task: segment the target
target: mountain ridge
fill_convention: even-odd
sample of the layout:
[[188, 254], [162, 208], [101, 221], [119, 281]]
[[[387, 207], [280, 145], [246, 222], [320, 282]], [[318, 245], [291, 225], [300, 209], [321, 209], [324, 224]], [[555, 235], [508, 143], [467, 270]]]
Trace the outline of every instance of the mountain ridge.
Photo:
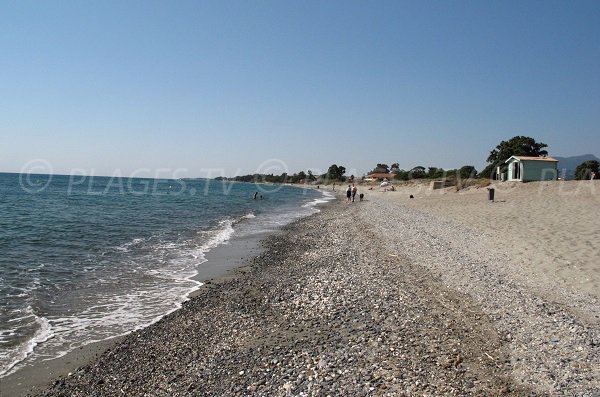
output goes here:
[[571, 156], [567, 157], [555, 156], [551, 156], [555, 159], [559, 161], [558, 166], [559, 176], [564, 179], [574, 179], [575, 174], [575, 170], [577, 166], [586, 161], [593, 160], [600, 161], [600, 158], [599, 158], [593, 154], [582, 154], [584, 155]]

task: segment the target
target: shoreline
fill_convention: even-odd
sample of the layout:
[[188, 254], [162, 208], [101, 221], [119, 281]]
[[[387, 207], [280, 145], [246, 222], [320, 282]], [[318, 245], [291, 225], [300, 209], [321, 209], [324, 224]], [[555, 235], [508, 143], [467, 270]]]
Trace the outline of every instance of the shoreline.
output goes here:
[[[479, 363], [477, 358], [486, 352], [497, 357], [507, 357], [501, 341], [494, 336], [489, 321], [462, 314], [462, 309], [477, 310], [468, 297], [443, 289], [452, 299], [434, 292], [435, 298], [428, 296], [441, 286], [435, 277], [404, 258], [392, 257], [387, 251], [372, 259], [373, 250], [360, 252], [373, 235], [358, 233], [345, 240], [344, 225], [359, 214], [364, 203], [349, 205], [338, 200], [321, 212], [292, 223], [266, 240], [263, 253], [234, 275], [203, 290], [180, 309], [150, 327], [132, 334], [89, 366], [80, 369], [71, 376], [59, 379], [45, 395], [113, 395], [121, 390], [128, 395], [252, 395], [294, 395], [315, 393], [319, 395], [398, 395], [404, 391], [411, 393], [469, 391], [471, 396], [485, 390], [504, 395], [520, 395], [529, 388], [516, 384], [492, 363]], [[443, 311], [452, 338], [437, 341], [435, 325]], [[435, 347], [443, 349], [442, 357], [434, 357]], [[378, 251], [386, 247], [374, 242]], [[134, 369], [130, 364], [132, 358], [137, 363]], [[442, 308], [436, 300], [445, 299]], [[414, 297], [410, 305], [404, 299]], [[456, 309], [447, 312], [448, 304]]]
[[[68, 377], [61, 377], [40, 396], [112, 396], [117, 394], [166, 396], [363, 395], [389, 396], [412, 395], [446, 395], [451, 396], [594, 395], [600, 391], [599, 299], [580, 290], [556, 290], [558, 279], [531, 277], [522, 261], [528, 254], [518, 255], [489, 244], [488, 236], [477, 228], [430, 209], [419, 197], [412, 204], [396, 193], [368, 193], [364, 201], [348, 204], [339, 199], [319, 208], [320, 212], [293, 222], [264, 240], [264, 250], [237, 270], [203, 287], [182, 308], [145, 329], [133, 332], [97, 358]], [[475, 215], [490, 208], [465, 199], [456, 195], [458, 202]], [[435, 202], [443, 208], [449, 208], [445, 197]]]
[[[52, 381], [75, 371], [79, 367], [87, 365], [97, 359], [101, 354], [117, 345], [125, 338], [135, 330], [126, 334], [87, 344], [59, 357], [48, 360], [39, 360], [0, 379], [0, 395], [9, 397], [34, 394], [45, 389], [50, 386]], [[214, 248], [206, 253], [206, 261], [199, 266], [198, 275], [191, 278], [202, 283], [197, 289], [189, 293], [187, 298], [182, 304], [198, 295], [203, 288], [210, 288], [211, 285], [233, 277], [253, 257], [263, 251], [262, 241], [269, 236], [278, 232], [264, 232], [233, 238], [226, 243]], [[141, 329], [145, 329], [153, 324], [150, 324]]]
[[[29, 363], [10, 374], [0, 378], [0, 395], [22, 395], [32, 390], [40, 390], [48, 386], [49, 382], [61, 376], [66, 376], [77, 368], [90, 362], [107, 349], [113, 347], [134, 330], [131, 330], [123, 334], [99, 341], [92, 342], [77, 348], [61, 356], [50, 359], [37, 359]], [[182, 304], [197, 295], [198, 291], [215, 280], [229, 277], [253, 257], [262, 251], [262, 240], [272, 234], [280, 232], [276, 229], [266, 231], [246, 232], [241, 235], [235, 235], [225, 243], [211, 249], [205, 255], [206, 261], [198, 266], [198, 274], [189, 279], [202, 283], [194, 290], [188, 293]], [[314, 200], [321, 200], [320, 196]], [[147, 324], [143, 328], [153, 325]]]

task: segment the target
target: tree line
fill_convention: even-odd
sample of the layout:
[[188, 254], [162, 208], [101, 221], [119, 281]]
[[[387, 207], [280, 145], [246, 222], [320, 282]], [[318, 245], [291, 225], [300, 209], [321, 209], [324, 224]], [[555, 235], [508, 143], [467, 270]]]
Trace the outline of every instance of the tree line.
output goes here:
[[405, 181], [415, 179], [430, 179], [453, 178], [458, 178], [465, 179], [478, 177], [477, 171], [474, 166], [466, 165], [458, 169], [452, 169], [448, 170], [438, 167], [430, 167], [416, 166], [409, 170], [400, 169], [398, 163], [394, 163], [389, 168], [387, 164], [379, 163], [368, 175], [377, 174], [394, 174], [393, 179]]
[[[538, 142], [533, 138], [526, 136], [516, 136], [506, 141], [501, 141], [495, 148], [491, 150], [486, 161], [488, 164], [479, 174], [473, 166], [466, 165], [458, 169], [444, 170], [442, 168], [417, 166], [408, 171], [399, 169], [398, 163], [394, 163], [389, 167], [385, 164], [379, 164], [369, 173], [391, 173], [395, 174], [394, 179], [402, 180], [419, 179], [424, 179], [457, 178], [455, 179], [481, 178], [496, 179], [498, 167], [502, 170], [505, 166], [505, 162], [512, 156], [524, 156], [539, 157], [548, 155], [547, 149], [548, 145], [542, 142]], [[594, 160], [589, 160], [584, 162], [578, 166], [575, 171], [575, 179], [589, 179], [594, 175], [596, 179], [600, 179], [600, 165], [598, 161]]]
[[257, 173], [232, 177], [216, 177], [215, 180], [224, 181], [230, 181], [256, 183], [322, 183], [346, 181], [348, 178], [344, 175], [346, 171], [345, 167], [334, 164], [329, 167], [327, 172], [319, 175], [315, 175], [312, 170], [302, 171], [293, 174], [283, 173], [279, 175], [269, 174], [261, 174]]
[[[473, 165], [465, 165], [457, 169], [446, 170], [442, 168], [431, 166], [426, 168], [422, 166], [416, 166], [409, 170], [400, 169], [399, 164], [394, 162], [391, 166], [379, 162], [369, 174], [393, 174], [395, 180], [405, 181], [415, 179], [462, 179], [483, 178], [496, 179], [497, 167], [503, 168], [506, 161], [512, 156], [530, 156], [534, 157], [547, 156], [547, 144], [540, 142], [536, 142], [534, 138], [523, 136], [516, 136], [506, 141], [501, 141], [490, 153], [487, 159], [487, 165], [479, 174]], [[216, 180], [222, 180], [257, 183], [317, 183], [354, 182], [355, 175], [345, 176], [346, 168], [333, 163], [324, 174], [316, 175], [310, 170], [297, 172], [293, 174], [283, 173], [279, 175], [269, 174], [249, 174], [230, 178], [217, 176]], [[589, 179], [593, 175], [600, 180], [600, 163], [595, 160], [589, 160], [579, 165], [575, 172], [575, 179]]]

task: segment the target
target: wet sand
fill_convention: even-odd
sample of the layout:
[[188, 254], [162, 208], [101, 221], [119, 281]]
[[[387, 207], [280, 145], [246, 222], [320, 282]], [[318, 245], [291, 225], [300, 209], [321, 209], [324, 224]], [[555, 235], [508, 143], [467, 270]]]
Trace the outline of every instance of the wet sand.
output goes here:
[[[36, 362], [19, 370], [12, 374], [0, 379], [0, 396], [4, 397], [25, 395], [38, 392], [47, 388], [54, 380], [67, 375], [78, 368], [96, 360], [100, 354], [116, 345], [124, 339], [124, 337], [117, 337], [84, 346], [63, 356], [52, 360]], [[199, 282], [210, 283], [215, 279], [224, 279], [232, 276], [238, 268], [248, 260], [262, 251], [261, 240], [270, 234], [268, 233], [257, 233], [257, 234], [240, 238], [234, 238], [224, 245], [209, 251], [206, 255], [207, 261], [199, 266], [199, 274], [195, 277]], [[198, 291], [191, 293], [190, 297], [197, 295]]]

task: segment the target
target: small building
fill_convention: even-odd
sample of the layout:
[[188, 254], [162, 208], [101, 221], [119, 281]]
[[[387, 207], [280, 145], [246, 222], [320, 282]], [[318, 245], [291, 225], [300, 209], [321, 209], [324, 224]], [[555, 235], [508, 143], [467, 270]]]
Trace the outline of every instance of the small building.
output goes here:
[[367, 175], [367, 177], [363, 179], [366, 181], [383, 180], [391, 180], [394, 178], [395, 174], [391, 173], [374, 173]]
[[448, 187], [454, 186], [455, 182], [454, 181], [446, 180], [436, 180], [431, 182], [430, 186], [432, 190], [442, 189]]
[[505, 163], [507, 164], [507, 168], [506, 181], [519, 181], [523, 182], [534, 181], [543, 181], [556, 180], [558, 175], [557, 166], [558, 160], [548, 157], [511, 156]]

